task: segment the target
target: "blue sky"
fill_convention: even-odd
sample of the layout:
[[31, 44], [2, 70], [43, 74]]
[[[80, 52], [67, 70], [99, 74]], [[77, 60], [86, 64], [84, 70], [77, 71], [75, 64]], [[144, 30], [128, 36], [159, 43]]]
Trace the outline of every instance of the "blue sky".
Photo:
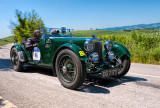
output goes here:
[[149, 23], [160, 22], [160, 0], [0, 0], [0, 38], [5, 37], [11, 35], [10, 23], [11, 21], [15, 22], [16, 21], [15, 16], [15, 10], [17, 9], [23, 11], [21, 12], [31, 11], [34, 9], [40, 16], [43, 20], [46, 26], [51, 27], [60, 27], [64, 26], [78, 30], [82, 30], [92, 28], [100, 28], [111, 27], [127, 25], [142, 24], [142, 23], [146, 24]]

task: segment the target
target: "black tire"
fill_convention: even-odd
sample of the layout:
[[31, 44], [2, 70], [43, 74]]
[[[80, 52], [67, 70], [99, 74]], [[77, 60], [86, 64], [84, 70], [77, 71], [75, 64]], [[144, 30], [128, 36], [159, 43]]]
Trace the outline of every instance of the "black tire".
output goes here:
[[19, 59], [18, 52], [16, 48], [14, 46], [11, 50], [10, 55], [12, 65], [14, 70], [19, 72], [23, 70], [23, 64]]
[[[69, 89], [75, 89], [81, 86], [83, 83], [85, 79], [86, 75], [85, 68], [86, 70], [85, 65], [73, 51], [68, 49], [63, 49], [65, 50], [60, 51], [56, 59], [55, 67], [57, 76], [59, 80], [63, 86]], [[70, 63], [70, 67], [67, 67], [67, 65], [69, 65]], [[72, 70], [72, 72], [70, 71]], [[71, 70], [70, 69], [71, 67]]]
[[118, 73], [117, 77], [121, 77], [127, 74], [130, 68], [131, 62], [129, 57], [125, 56], [124, 55], [121, 59], [122, 63], [122, 67], [118, 72]]

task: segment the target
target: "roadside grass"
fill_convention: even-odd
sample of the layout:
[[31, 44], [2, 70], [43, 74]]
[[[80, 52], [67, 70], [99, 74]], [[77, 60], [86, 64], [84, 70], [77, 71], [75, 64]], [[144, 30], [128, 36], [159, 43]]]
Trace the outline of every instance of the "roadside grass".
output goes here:
[[5, 45], [11, 43], [15, 42], [14, 41], [14, 36], [10, 36], [2, 39], [0, 39], [0, 46]]
[[96, 34], [98, 38], [101, 38], [103, 42], [107, 40], [117, 41], [118, 43], [122, 44], [127, 47], [130, 52], [132, 56], [131, 58], [132, 62], [136, 63], [153, 64], [160, 64], [160, 30], [144, 29], [140, 29], [142, 30], [124, 31], [110, 31], [98, 30], [74, 31], [73, 37], [74, 36], [83, 37], [87, 36], [88, 37], [93, 36], [91, 35]]
[[[117, 41], [118, 43], [122, 44], [127, 47], [130, 52], [132, 56], [131, 58], [132, 62], [136, 63], [153, 64], [160, 64], [160, 30], [154, 30], [146, 29], [142, 29], [142, 30], [124, 31], [113, 31], [95, 30], [86, 30], [74, 31], [73, 34], [74, 37], [90, 37], [94, 34], [96, 34], [98, 38], [101, 38], [103, 42], [107, 40]], [[3, 45], [11, 43], [15, 42], [14, 41], [14, 36], [9, 36], [11, 37], [5, 37], [7, 38], [0, 39], [0, 46]]]

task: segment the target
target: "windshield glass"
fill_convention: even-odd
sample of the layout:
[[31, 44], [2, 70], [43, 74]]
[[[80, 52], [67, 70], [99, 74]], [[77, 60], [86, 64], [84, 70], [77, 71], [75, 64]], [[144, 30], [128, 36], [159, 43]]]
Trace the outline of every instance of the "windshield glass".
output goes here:
[[42, 29], [42, 33], [44, 36], [48, 35], [46, 36], [57, 37], [62, 36], [60, 37], [66, 36], [71, 37], [72, 36], [72, 32], [70, 32], [74, 30], [72, 29], [68, 29], [64, 27], [60, 27], [62, 28], [44, 28]]

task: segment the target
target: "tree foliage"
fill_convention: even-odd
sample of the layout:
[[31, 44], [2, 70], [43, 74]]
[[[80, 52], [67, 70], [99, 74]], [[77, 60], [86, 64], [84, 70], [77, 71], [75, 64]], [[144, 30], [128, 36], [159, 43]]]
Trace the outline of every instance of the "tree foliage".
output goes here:
[[32, 12], [28, 12], [22, 13], [21, 11], [17, 10], [16, 11], [16, 15], [17, 23], [12, 23], [13, 28], [12, 32], [13, 31], [15, 38], [14, 37], [15, 41], [17, 41], [19, 43], [22, 41], [27, 39], [28, 38], [33, 37], [33, 34], [34, 30], [40, 29], [39, 30], [43, 27], [44, 27], [44, 24], [42, 20], [37, 13], [33, 10]]

